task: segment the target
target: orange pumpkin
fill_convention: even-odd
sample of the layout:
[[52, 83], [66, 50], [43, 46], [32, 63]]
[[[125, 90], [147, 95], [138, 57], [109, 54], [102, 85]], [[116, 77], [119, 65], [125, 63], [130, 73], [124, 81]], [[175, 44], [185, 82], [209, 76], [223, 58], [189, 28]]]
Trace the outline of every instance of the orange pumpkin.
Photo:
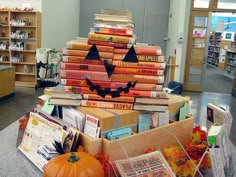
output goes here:
[[84, 152], [71, 152], [73, 153], [68, 153], [61, 155], [58, 156], [50, 160], [46, 166], [44, 170], [43, 177], [104, 177], [104, 172], [102, 167], [100, 163], [97, 159], [90, 155]]

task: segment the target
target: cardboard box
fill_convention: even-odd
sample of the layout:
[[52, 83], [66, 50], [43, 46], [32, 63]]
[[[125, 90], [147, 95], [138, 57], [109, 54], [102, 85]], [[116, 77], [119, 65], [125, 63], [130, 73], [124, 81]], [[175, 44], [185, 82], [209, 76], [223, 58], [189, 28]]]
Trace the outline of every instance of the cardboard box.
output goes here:
[[155, 128], [147, 131], [131, 135], [131, 136], [126, 137], [112, 141], [106, 140], [108, 139], [103, 138], [103, 151], [104, 153], [109, 155], [109, 159], [112, 160], [122, 159], [125, 158], [135, 156], [142, 154], [142, 152], [148, 148], [153, 147], [159, 150], [161, 150], [164, 148], [178, 143], [175, 137], [176, 136], [180, 142], [184, 145], [192, 140], [192, 131], [194, 123], [194, 119], [193, 117], [180, 121], [176, 122], [160, 127]]
[[80, 111], [84, 114], [86, 115], [87, 114], [91, 115], [99, 119], [99, 125], [101, 128], [101, 132], [104, 133], [110, 130], [123, 127], [129, 127], [136, 130], [138, 122], [138, 117], [139, 115], [144, 113], [143, 111], [125, 110], [109, 109], [105, 109], [86, 107], [77, 107], [76, 109]]
[[170, 119], [177, 120], [178, 120], [179, 115], [179, 111], [181, 107], [183, 107], [185, 103], [188, 103], [189, 105], [190, 97], [186, 96], [182, 96], [173, 94], [169, 94], [169, 113]]

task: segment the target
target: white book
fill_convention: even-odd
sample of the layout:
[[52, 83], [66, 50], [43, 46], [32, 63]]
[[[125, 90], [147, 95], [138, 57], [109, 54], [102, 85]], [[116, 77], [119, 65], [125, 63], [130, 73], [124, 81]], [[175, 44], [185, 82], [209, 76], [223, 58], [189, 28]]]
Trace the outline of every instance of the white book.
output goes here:
[[85, 123], [84, 132], [86, 134], [91, 137], [95, 139], [96, 137], [97, 139], [98, 131], [98, 127], [99, 119], [94, 117], [90, 115], [86, 115]]

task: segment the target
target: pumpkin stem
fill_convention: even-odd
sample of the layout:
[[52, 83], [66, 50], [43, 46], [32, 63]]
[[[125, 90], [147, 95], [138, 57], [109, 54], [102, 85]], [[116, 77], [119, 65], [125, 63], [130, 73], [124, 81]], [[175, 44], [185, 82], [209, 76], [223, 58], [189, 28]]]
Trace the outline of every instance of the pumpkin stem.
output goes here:
[[80, 159], [80, 158], [76, 156], [74, 152], [71, 152], [70, 155], [69, 159], [68, 157], [68, 162], [74, 163], [75, 162], [79, 161]]

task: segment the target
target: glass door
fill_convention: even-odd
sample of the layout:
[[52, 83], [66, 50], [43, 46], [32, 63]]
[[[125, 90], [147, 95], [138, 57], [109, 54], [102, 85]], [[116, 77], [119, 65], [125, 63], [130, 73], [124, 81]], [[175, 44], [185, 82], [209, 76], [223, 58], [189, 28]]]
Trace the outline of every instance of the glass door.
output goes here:
[[208, 16], [208, 12], [200, 11], [192, 11], [189, 27], [189, 32], [187, 52], [184, 83], [184, 90], [191, 91], [201, 91], [201, 84], [203, 73], [203, 66], [205, 63], [205, 50], [207, 46], [207, 38]]

